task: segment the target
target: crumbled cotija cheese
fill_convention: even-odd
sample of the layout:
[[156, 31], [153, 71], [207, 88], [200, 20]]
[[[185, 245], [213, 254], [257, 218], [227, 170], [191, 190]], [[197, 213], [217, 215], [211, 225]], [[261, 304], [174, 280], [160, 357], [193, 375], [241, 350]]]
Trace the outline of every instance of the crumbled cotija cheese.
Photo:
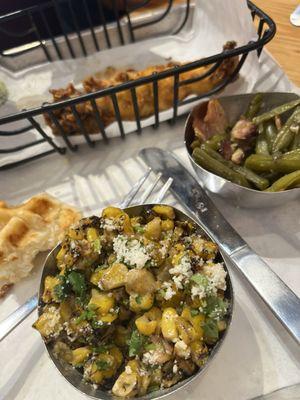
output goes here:
[[204, 274], [207, 276], [210, 281], [211, 285], [215, 290], [215, 293], [218, 289], [222, 290], [226, 290], [226, 279], [227, 273], [224, 269], [224, 267], [222, 263], [216, 263], [218, 264], [210, 265], [205, 265], [203, 269]]
[[144, 267], [147, 261], [149, 261], [151, 257], [146, 251], [145, 247], [139, 240], [135, 239], [128, 238], [122, 235], [118, 235], [113, 241], [113, 248], [116, 254], [117, 260], [119, 262], [123, 262], [126, 264], [140, 269]]
[[172, 287], [172, 283], [167, 281], [162, 284], [162, 288], [166, 290], [165, 291], [164, 296], [163, 296], [165, 300], [168, 300], [172, 298], [176, 293], [173, 289]]
[[61, 317], [59, 311], [56, 307], [52, 306], [48, 308], [46, 312], [49, 317], [48, 318], [46, 326], [46, 331], [45, 329], [46, 336], [48, 336], [52, 335], [53, 337], [57, 337], [61, 331], [62, 331], [63, 327], [60, 323], [61, 321]]
[[154, 352], [154, 350], [151, 350], [143, 354], [143, 361], [145, 364], [154, 365], [155, 363], [156, 358]]
[[173, 275], [172, 278], [177, 288], [182, 289], [183, 289], [183, 285], [192, 275], [193, 274], [189, 257], [185, 255], [181, 257], [179, 264], [169, 270], [169, 274]]
[[118, 227], [116, 225], [115, 221], [112, 219], [107, 218], [102, 221], [101, 226], [102, 228], [108, 231], [112, 231], [117, 229]]
[[179, 357], [187, 359], [190, 355], [190, 349], [187, 345], [183, 340], [178, 340], [175, 344], [174, 348], [175, 352]]
[[204, 287], [199, 285], [193, 285], [191, 288], [191, 296], [193, 300], [195, 297], [199, 297], [200, 300], [206, 296], [206, 291]]
[[161, 242], [161, 246], [159, 250], [159, 251], [163, 258], [165, 258], [168, 252], [168, 251], [170, 244], [170, 240], [168, 239], [166, 240], [165, 240]]

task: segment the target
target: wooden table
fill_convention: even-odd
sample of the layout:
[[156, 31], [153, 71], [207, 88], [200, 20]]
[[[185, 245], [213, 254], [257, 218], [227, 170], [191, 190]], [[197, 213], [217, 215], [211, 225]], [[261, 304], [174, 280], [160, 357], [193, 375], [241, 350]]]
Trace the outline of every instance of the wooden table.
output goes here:
[[255, 4], [269, 15], [275, 22], [277, 26], [277, 32], [274, 38], [266, 47], [277, 61], [293, 83], [300, 87], [300, 27], [293, 26], [290, 22], [290, 15], [299, 3], [299, 0], [253, 0]]

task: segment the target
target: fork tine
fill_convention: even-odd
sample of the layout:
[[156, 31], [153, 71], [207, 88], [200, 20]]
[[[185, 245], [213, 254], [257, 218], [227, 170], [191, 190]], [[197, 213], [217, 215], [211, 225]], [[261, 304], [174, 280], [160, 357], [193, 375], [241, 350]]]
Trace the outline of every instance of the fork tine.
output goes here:
[[151, 168], [150, 167], [147, 171], [138, 181], [132, 188], [119, 205], [120, 208], [126, 208], [133, 200], [135, 196], [140, 189], [144, 183], [146, 179], [147, 179], [151, 172]]
[[140, 204], [144, 204], [151, 194], [154, 189], [157, 185], [162, 175], [162, 173], [158, 173], [156, 177], [154, 182], [147, 188], [141, 197], [139, 202]]
[[159, 192], [155, 197], [153, 200], [153, 203], [160, 203], [163, 199], [165, 195], [169, 189], [173, 182], [173, 178], [169, 178], [165, 183]]

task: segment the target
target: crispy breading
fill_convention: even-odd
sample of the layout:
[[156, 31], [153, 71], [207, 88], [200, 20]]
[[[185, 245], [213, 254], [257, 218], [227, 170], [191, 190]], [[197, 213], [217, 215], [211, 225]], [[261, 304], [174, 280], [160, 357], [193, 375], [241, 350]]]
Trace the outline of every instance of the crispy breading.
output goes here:
[[[83, 81], [83, 91], [77, 91], [71, 83], [66, 89], [51, 90], [54, 101], [64, 100], [68, 98], [72, 98], [81, 94], [93, 92], [123, 83], [128, 81], [150, 76], [155, 73], [165, 71], [178, 65], [184, 64], [171, 62], [164, 65], [151, 66], [143, 70], [139, 71], [132, 69], [120, 70], [110, 67], [103, 72], [90, 76]], [[201, 80], [180, 86], [178, 92], [178, 97], [179, 101], [184, 99], [190, 95], [197, 95], [208, 92], [220, 84], [226, 77], [231, 75], [238, 62], [238, 57], [232, 57], [224, 60], [216, 70]], [[153, 83], [138, 86], [135, 88], [140, 119], [146, 118], [154, 114], [154, 100]], [[173, 105], [174, 97], [174, 76], [158, 80], [159, 103], [159, 111], [170, 109]], [[97, 121], [90, 101], [75, 105], [86, 131], [91, 134], [100, 132]], [[132, 121], [136, 119], [133, 103], [131, 91], [127, 89], [116, 94], [118, 102], [121, 118], [124, 121]], [[63, 109], [53, 111], [66, 134], [79, 134], [80, 130], [70, 107], [66, 107]], [[107, 126], [116, 120], [114, 108], [112, 100], [110, 96], [106, 96], [95, 99], [97, 107], [104, 126]], [[212, 66], [212, 64], [179, 74], [179, 82], [191, 79], [197, 78], [207, 73]], [[45, 115], [46, 122], [51, 128], [55, 135], [59, 135], [60, 133], [55, 124]], [[235, 42], [229, 42], [224, 46], [224, 50], [228, 50], [235, 47]]]

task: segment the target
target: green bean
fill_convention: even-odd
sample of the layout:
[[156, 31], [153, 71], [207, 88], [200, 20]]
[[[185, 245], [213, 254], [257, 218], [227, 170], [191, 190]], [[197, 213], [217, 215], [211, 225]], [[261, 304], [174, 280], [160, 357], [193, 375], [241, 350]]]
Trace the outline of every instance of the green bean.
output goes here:
[[217, 160], [212, 157], [202, 149], [196, 148], [193, 152], [193, 157], [196, 162], [201, 166], [209, 171], [226, 179], [241, 186], [250, 187], [248, 181], [242, 176], [218, 160]]
[[201, 145], [201, 144], [200, 140], [197, 139], [193, 141], [190, 146], [193, 151], [196, 147], [200, 147]]
[[212, 148], [205, 143], [201, 146], [202, 151], [203, 150], [209, 155], [213, 158], [221, 162], [226, 162], [228, 161], [224, 159], [222, 155]]
[[273, 183], [275, 180], [280, 179], [278, 178], [282, 175], [281, 173], [276, 171], [271, 171], [273, 172], [266, 172], [260, 173], [260, 176], [268, 180], [268, 181]]
[[259, 125], [258, 130], [258, 134], [259, 132], [256, 142], [255, 149], [255, 153], [258, 154], [264, 154], [269, 155], [269, 150], [268, 143], [266, 138], [266, 134], [264, 125], [263, 123]]
[[255, 117], [259, 111], [261, 107], [263, 99], [263, 97], [262, 93], [257, 93], [252, 99], [249, 104], [248, 107], [248, 108], [245, 114], [246, 119], [252, 120]]
[[298, 132], [297, 130], [294, 134], [294, 138], [291, 146], [291, 149], [295, 150], [296, 149], [300, 149], [300, 123], [298, 126]]
[[271, 119], [277, 115], [277, 116], [282, 114], [296, 107], [300, 104], [300, 98], [299, 98], [295, 100], [281, 105], [277, 107], [272, 110], [253, 118], [252, 121], [253, 122], [257, 125], [265, 121], [267, 121]]
[[266, 123], [265, 130], [265, 134], [266, 140], [268, 144], [268, 149], [271, 154], [273, 146], [275, 139], [276, 141], [277, 134], [278, 132], [274, 122], [273, 121], [269, 121]]
[[299, 149], [295, 149], [288, 152], [284, 153], [282, 157], [285, 159], [300, 159], [300, 147]]
[[202, 145], [202, 149], [210, 156], [215, 159], [219, 161], [223, 164], [230, 168], [234, 171], [245, 177], [249, 182], [255, 185], [259, 190], [263, 190], [267, 188], [269, 185], [269, 180], [260, 176], [247, 168], [239, 165], [234, 164], [232, 161], [225, 160], [222, 156], [222, 155], [210, 148], [203, 146]]
[[219, 150], [222, 141], [228, 138], [227, 134], [223, 133], [225, 134], [217, 134], [213, 136], [209, 139], [205, 141], [205, 144], [215, 150]]
[[300, 185], [300, 170], [297, 170], [282, 177], [273, 183], [270, 187], [265, 190], [268, 192], [272, 192], [283, 191], [290, 188], [297, 187]]
[[243, 176], [251, 183], [257, 188], [260, 190], [265, 190], [269, 185], [269, 180], [266, 178], [262, 177], [249, 169], [243, 166], [234, 166], [233, 169], [234, 170], [239, 173]]
[[282, 127], [278, 133], [276, 138], [273, 144], [272, 151], [274, 153], [287, 149], [293, 140], [294, 136], [294, 132], [291, 131], [290, 128], [296, 119], [299, 117], [300, 113], [300, 107], [298, 107], [288, 119], [284, 126]]
[[276, 159], [275, 160], [272, 156], [253, 154], [246, 159], [245, 164], [246, 167], [258, 173], [269, 172], [274, 172], [289, 173], [294, 171], [300, 169], [300, 158], [292, 158], [283, 156]]

